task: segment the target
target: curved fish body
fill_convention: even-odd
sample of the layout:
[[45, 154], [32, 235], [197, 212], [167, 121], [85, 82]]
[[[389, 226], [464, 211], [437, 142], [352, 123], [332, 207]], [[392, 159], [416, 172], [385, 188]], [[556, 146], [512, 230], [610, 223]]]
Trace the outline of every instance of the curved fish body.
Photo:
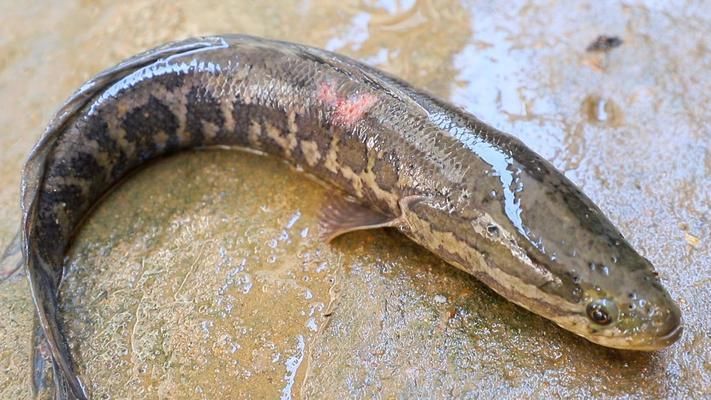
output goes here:
[[557, 170], [518, 140], [487, 125], [467, 113], [416, 89], [393, 77], [344, 56], [301, 45], [244, 36], [218, 36], [173, 43], [136, 56], [96, 76], [69, 99], [51, 123], [30, 156], [24, 171], [22, 200], [23, 220], [20, 243], [40, 324], [53, 358], [56, 378], [78, 398], [88, 397], [75, 371], [65, 338], [57, 324], [57, 298], [65, 250], [83, 218], [100, 197], [125, 175], [151, 159], [194, 147], [229, 146], [246, 148], [279, 157], [345, 192], [358, 203], [344, 202], [325, 208], [324, 227], [331, 237], [351, 230], [392, 226], [453, 265], [473, 275], [507, 299], [597, 344], [624, 349], [655, 350], [673, 343], [681, 333], [680, 311], [660, 283], [651, 264], [636, 252], [594, 204]]

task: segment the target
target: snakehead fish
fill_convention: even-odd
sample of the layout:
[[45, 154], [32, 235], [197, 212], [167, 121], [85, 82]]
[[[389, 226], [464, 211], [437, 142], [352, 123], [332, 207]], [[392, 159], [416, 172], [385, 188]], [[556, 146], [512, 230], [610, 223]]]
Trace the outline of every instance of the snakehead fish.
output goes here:
[[681, 312], [662, 286], [651, 263], [637, 253], [594, 203], [549, 163], [518, 140], [483, 123], [475, 117], [396, 78], [347, 57], [307, 46], [240, 35], [194, 38], [166, 45], [130, 58], [87, 82], [61, 108], [31, 153], [22, 173], [22, 223], [20, 236], [8, 250], [4, 262], [18, 262], [26, 268], [41, 329], [51, 354], [57, 384], [70, 390], [61, 396], [89, 397], [75, 370], [67, 342], [58, 324], [58, 288], [62, 276], [64, 252], [86, 213], [121, 178], [151, 159], [195, 147], [224, 146], [249, 149], [283, 159], [344, 192], [350, 198], [324, 207], [322, 228], [329, 239], [354, 230], [392, 226], [459, 269], [471, 274], [507, 299], [592, 342], [613, 348], [652, 351], [672, 344], [682, 333]]

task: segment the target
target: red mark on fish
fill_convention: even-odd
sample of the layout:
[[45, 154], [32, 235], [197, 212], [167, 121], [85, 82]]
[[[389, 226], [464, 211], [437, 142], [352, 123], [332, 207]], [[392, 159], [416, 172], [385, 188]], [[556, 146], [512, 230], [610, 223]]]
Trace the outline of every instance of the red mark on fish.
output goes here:
[[323, 82], [317, 90], [317, 99], [334, 108], [332, 119], [334, 123], [346, 126], [352, 126], [360, 120], [377, 101], [377, 97], [369, 93], [357, 93], [346, 96], [339, 95], [333, 85], [328, 82]]

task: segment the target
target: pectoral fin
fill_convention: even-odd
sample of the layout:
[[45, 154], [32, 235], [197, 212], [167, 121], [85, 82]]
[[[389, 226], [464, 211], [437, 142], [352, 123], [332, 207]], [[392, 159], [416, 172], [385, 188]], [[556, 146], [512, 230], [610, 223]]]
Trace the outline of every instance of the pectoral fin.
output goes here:
[[325, 204], [321, 213], [320, 224], [320, 235], [326, 242], [330, 242], [337, 237], [345, 233], [354, 231], [396, 226], [400, 218], [386, 215], [366, 207], [358, 203], [344, 199], [339, 197]]

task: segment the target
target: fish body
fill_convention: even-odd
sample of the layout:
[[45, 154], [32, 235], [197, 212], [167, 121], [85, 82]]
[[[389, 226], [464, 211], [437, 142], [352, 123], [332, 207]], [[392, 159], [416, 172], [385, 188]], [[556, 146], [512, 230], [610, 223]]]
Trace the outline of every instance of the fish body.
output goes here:
[[78, 398], [88, 397], [75, 371], [63, 334], [57, 324], [57, 293], [62, 274], [64, 253], [86, 213], [118, 180], [147, 161], [190, 148], [216, 146], [241, 147], [280, 157], [344, 192], [357, 201], [329, 207], [323, 216], [332, 238], [350, 230], [392, 226], [453, 265], [475, 276], [506, 298], [597, 344], [624, 349], [655, 350], [675, 342], [681, 333], [681, 313], [659, 281], [652, 265], [635, 251], [592, 201], [550, 164], [518, 140], [491, 127], [471, 115], [378, 70], [341, 55], [306, 46], [238, 35], [199, 38], [173, 43], [136, 56], [96, 76], [71, 97], [54, 118], [33, 151], [23, 171], [22, 209], [23, 213], [20, 244], [40, 324], [50, 350], [58, 379]]

